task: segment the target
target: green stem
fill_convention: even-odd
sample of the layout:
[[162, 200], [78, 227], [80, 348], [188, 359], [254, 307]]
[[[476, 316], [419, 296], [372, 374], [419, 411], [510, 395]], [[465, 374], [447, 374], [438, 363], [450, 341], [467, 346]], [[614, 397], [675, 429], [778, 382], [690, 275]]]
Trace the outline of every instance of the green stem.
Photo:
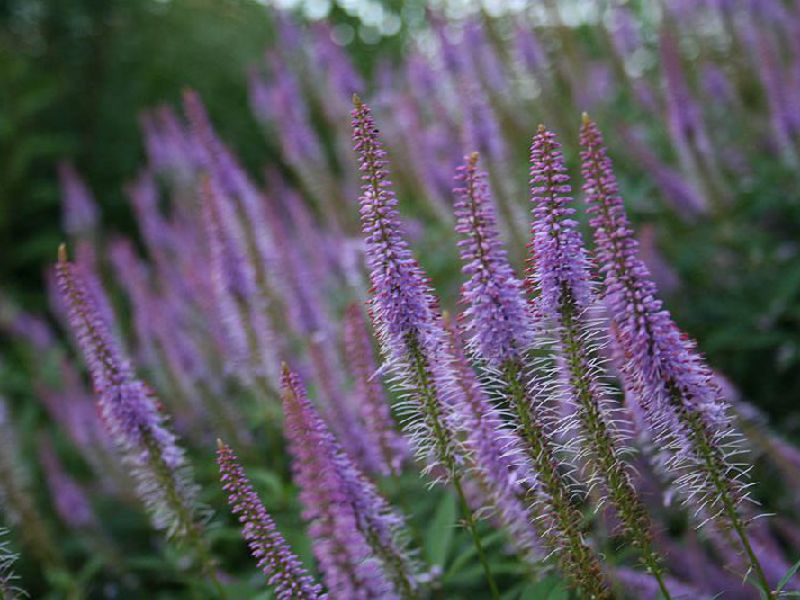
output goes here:
[[390, 547], [388, 547], [382, 542], [378, 533], [373, 527], [368, 524], [365, 528], [364, 533], [370, 546], [380, 557], [391, 572], [391, 577], [393, 581], [399, 588], [400, 597], [406, 600], [414, 600], [417, 595], [415, 594], [414, 587], [409, 579], [409, 574], [405, 564], [401, 557]]
[[460, 477], [456, 469], [455, 457], [452, 452], [452, 441], [449, 433], [443, 426], [441, 420], [441, 413], [433, 384], [430, 380], [428, 370], [428, 361], [421, 351], [415, 336], [408, 336], [407, 345], [413, 365], [413, 370], [417, 385], [417, 391], [420, 395], [424, 416], [434, 435], [434, 440], [439, 460], [448, 472], [459, 498], [465, 524], [471, 535], [476, 551], [494, 600], [500, 600], [500, 595], [482, 545], [473, 513], [468, 504], [462, 488]]
[[[705, 464], [705, 468], [711, 480], [711, 485], [723, 503], [724, 512], [741, 543], [744, 550], [760, 584], [768, 599], [772, 600], [776, 597], [763, 570], [761, 563], [753, 550], [746, 532], [746, 527], [738, 511], [729, 482], [723, 475], [724, 471], [724, 459], [720, 456], [719, 451], [710, 441], [708, 430], [697, 413], [690, 413], [681, 405], [678, 414], [689, 430], [694, 450]], [[677, 391], [673, 385], [670, 389], [674, 404], [678, 401]]]
[[205, 576], [221, 600], [227, 600], [227, 595], [216, 573], [216, 564], [203, 537], [201, 527], [194, 517], [190, 508], [186, 506], [186, 502], [176, 488], [174, 475], [172, 471], [163, 461], [158, 444], [147, 431], [142, 429], [141, 433], [148, 452], [148, 460], [158, 479], [163, 486], [165, 491], [167, 503], [174, 512], [179, 524], [178, 531], [183, 532], [183, 538], [196, 554], [201, 571]]
[[611, 594], [603, 577], [599, 560], [593, 551], [583, 542], [582, 527], [582, 516], [572, 503], [569, 491], [556, 464], [552, 445], [547, 435], [531, 414], [533, 404], [522, 380], [521, 365], [515, 362], [508, 362], [503, 370], [505, 391], [510, 398], [521, 429], [527, 453], [541, 479], [548, 503], [561, 535], [554, 534], [566, 542], [565, 548], [560, 549], [559, 539], [550, 534], [548, 542], [559, 550], [562, 570], [577, 588], [582, 590], [591, 598], [611, 598]]
[[453, 475], [452, 480], [458, 496], [466, 526], [470, 533], [478, 555], [479, 561], [482, 566], [490, 588], [493, 599], [498, 600], [500, 599], [499, 591], [493, 577], [477, 528], [477, 524], [474, 515], [467, 502], [465, 494], [464, 494], [459, 476]]
[[634, 488], [625, 465], [620, 458], [616, 440], [603, 413], [595, 387], [596, 379], [589, 366], [591, 349], [580, 341], [582, 321], [565, 285], [562, 294], [560, 340], [561, 349], [565, 359], [564, 364], [568, 370], [567, 376], [578, 404], [578, 417], [591, 449], [590, 459], [603, 478], [612, 502], [623, 524], [626, 535], [632, 545], [638, 549], [641, 561], [656, 580], [666, 600], [670, 600], [671, 596], [663, 581], [663, 569], [660, 558], [653, 548], [650, 519]]

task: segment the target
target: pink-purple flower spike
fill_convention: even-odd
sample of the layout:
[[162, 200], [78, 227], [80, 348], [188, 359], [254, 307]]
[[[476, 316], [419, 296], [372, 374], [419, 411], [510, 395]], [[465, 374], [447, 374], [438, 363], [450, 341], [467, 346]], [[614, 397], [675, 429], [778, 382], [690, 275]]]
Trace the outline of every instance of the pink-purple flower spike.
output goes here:
[[[394, 544], [394, 533], [397, 528], [397, 520], [339, 446], [310, 402], [298, 376], [285, 367], [282, 377], [282, 391], [286, 436], [293, 459], [292, 468], [295, 481], [299, 487], [304, 518], [309, 522], [309, 533], [314, 541], [314, 552], [322, 570], [330, 593], [336, 597], [360, 599], [377, 598], [409, 598], [414, 585], [408, 576], [407, 561]], [[404, 580], [408, 592], [402, 594], [398, 584]]]
[[228, 495], [228, 502], [232, 511], [242, 524], [242, 533], [250, 548], [251, 553], [258, 561], [258, 566], [264, 573], [278, 600], [314, 600], [326, 597], [322, 592], [321, 586], [317, 584], [288, 545], [271, 517], [258, 497], [232, 449], [222, 441], [218, 440], [217, 460], [223, 489]]
[[370, 439], [368, 447], [377, 455], [379, 470], [382, 474], [398, 473], [408, 453], [406, 442], [396, 430], [392, 417], [389, 402], [377, 373], [378, 369], [374, 355], [371, 338], [367, 329], [362, 307], [355, 303], [349, 306], [345, 313], [344, 336], [345, 354], [354, 379], [353, 388], [355, 396], [355, 403], [364, 426], [364, 431]]
[[703, 523], [711, 521], [716, 525], [731, 528], [741, 544], [760, 583], [768, 591], [770, 586], [746, 532], [747, 523], [738, 505], [747, 497], [745, 475], [731, 459], [742, 452], [740, 436], [732, 427], [731, 414], [711, 371], [696, 350], [694, 342], [681, 333], [656, 295], [657, 290], [648, 270], [637, 254], [638, 246], [630, 226], [610, 159], [597, 125], [584, 115], [581, 136], [584, 188], [591, 218], [598, 258], [603, 265], [606, 299], [616, 330], [615, 338], [623, 358], [621, 370], [626, 387], [641, 408], [657, 447], [666, 457], [666, 466], [675, 479], [674, 487], [687, 503], [696, 508], [695, 516]]
[[61, 297], [66, 306], [69, 323], [88, 365], [98, 403], [100, 416], [123, 457], [131, 465], [141, 499], [148, 508], [155, 527], [166, 531], [168, 536], [189, 536], [197, 525], [195, 521], [197, 487], [192, 481], [184, 451], [177, 443], [176, 437], [165, 425], [163, 416], [151, 390], [138, 379], [108, 330], [108, 324], [100, 315], [77, 266], [67, 260], [65, 247], [59, 248], [59, 258], [56, 268], [56, 276]]
[[463, 263], [462, 271], [468, 278], [462, 289], [462, 298], [467, 307], [464, 313], [468, 343], [474, 352], [493, 367], [497, 367], [509, 360], [517, 360], [531, 346], [533, 339], [532, 325], [523, 296], [522, 284], [513, 273], [497, 229], [495, 211], [490, 198], [485, 174], [478, 169], [478, 154], [474, 153], [465, 158], [465, 163], [457, 169], [455, 195], [456, 231], [463, 236], [458, 245]]

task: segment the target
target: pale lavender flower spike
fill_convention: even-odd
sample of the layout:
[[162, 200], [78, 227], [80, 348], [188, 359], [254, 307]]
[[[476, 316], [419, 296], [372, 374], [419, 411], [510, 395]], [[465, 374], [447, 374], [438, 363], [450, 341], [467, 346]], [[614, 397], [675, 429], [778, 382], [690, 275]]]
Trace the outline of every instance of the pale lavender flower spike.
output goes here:
[[461, 271], [470, 278], [463, 285], [462, 298], [467, 307], [464, 312], [469, 347], [481, 358], [496, 367], [511, 359], [518, 359], [533, 343], [532, 325], [524, 299], [522, 283], [514, 274], [496, 227], [495, 211], [490, 198], [485, 174], [477, 169], [478, 154], [474, 153], [465, 158], [465, 164], [457, 169], [455, 195], [456, 231], [465, 237], [457, 243], [464, 266]]
[[228, 493], [228, 502], [232, 511], [242, 524], [242, 535], [248, 543], [252, 554], [258, 561], [258, 566], [264, 573], [278, 600], [315, 600], [327, 597], [290, 548], [258, 497], [232, 449], [220, 440], [218, 440], [217, 460], [224, 491]]
[[344, 331], [345, 354], [354, 378], [355, 403], [364, 424], [365, 432], [371, 439], [369, 445], [380, 457], [380, 472], [385, 475], [392, 473], [399, 473], [408, 453], [406, 442], [395, 429], [390, 409], [390, 405], [377, 374], [378, 369], [374, 355], [371, 338], [367, 329], [362, 308], [354, 302], [348, 308], [345, 314]]
[[[314, 542], [314, 553], [324, 574], [326, 584], [333, 597], [360, 599], [401, 597], [396, 589], [385, 563], [378, 556], [369, 542], [374, 541], [384, 544], [390, 542], [386, 535], [395, 525], [384, 520], [379, 523], [379, 531], [373, 528], [375, 522], [364, 522], [365, 516], [370, 513], [382, 513], [381, 507], [374, 506], [376, 497], [360, 496], [358, 488], [363, 479], [338, 445], [309, 401], [299, 377], [285, 366], [282, 379], [285, 434], [293, 460], [292, 465], [294, 480], [299, 487], [304, 518], [310, 522], [309, 533]], [[368, 536], [373, 531], [378, 539], [370, 540]]]
[[547, 315], [558, 314], [560, 301], [566, 287], [576, 306], [584, 310], [590, 303], [587, 256], [573, 217], [576, 210], [569, 205], [571, 188], [559, 144], [554, 134], [540, 125], [531, 150], [531, 186], [534, 221], [532, 228], [531, 252], [536, 266], [531, 272], [532, 281], [541, 294], [534, 300], [537, 313]]
[[168, 535], [186, 536], [195, 525], [193, 520], [187, 520], [186, 515], [194, 515], [197, 489], [191, 478], [183, 449], [177, 445], [175, 435], [165, 427], [164, 419], [150, 389], [138, 379], [109, 332], [105, 319], [101, 317], [81, 275], [75, 265], [67, 261], [65, 247], [59, 248], [59, 259], [56, 269], [58, 288], [67, 309], [68, 320], [87, 363], [97, 399], [101, 418], [119, 449], [133, 468], [141, 498], [149, 510], [155, 527], [166, 531]]

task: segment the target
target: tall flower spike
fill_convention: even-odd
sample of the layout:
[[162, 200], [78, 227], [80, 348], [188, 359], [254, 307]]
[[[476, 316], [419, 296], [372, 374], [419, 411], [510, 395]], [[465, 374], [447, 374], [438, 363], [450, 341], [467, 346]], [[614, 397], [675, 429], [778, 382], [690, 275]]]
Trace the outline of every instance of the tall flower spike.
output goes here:
[[467, 305], [465, 313], [469, 346], [474, 353], [495, 368], [510, 359], [516, 359], [530, 347], [533, 341], [533, 332], [523, 294], [522, 284], [514, 275], [496, 228], [496, 215], [490, 199], [485, 174], [478, 170], [478, 154], [474, 153], [464, 159], [466, 163], [457, 169], [455, 195], [456, 231], [464, 236], [458, 243], [463, 264], [462, 271], [469, 278], [462, 288], [462, 299]]
[[321, 588], [303, 566], [299, 559], [292, 551], [258, 497], [232, 449], [220, 440], [218, 440], [217, 460], [224, 491], [228, 494], [228, 502], [232, 511], [242, 524], [242, 535], [248, 543], [251, 553], [258, 561], [258, 566], [264, 573], [278, 600], [314, 600], [324, 598]]
[[404, 425], [409, 430], [418, 455], [432, 467], [439, 464], [445, 467], [447, 477], [452, 476], [455, 450], [449, 426], [450, 408], [444, 401], [443, 387], [437, 379], [442, 363], [440, 355], [445, 339], [436, 309], [436, 300], [401, 231], [396, 199], [388, 178], [386, 154], [381, 145], [369, 108], [356, 98], [353, 119], [355, 149], [359, 155], [363, 181], [360, 211], [373, 294], [370, 303], [371, 314], [383, 355], [402, 383], [398, 387], [411, 395], [410, 402], [401, 406], [407, 419]]
[[407, 419], [404, 424], [416, 448], [417, 455], [428, 464], [429, 469], [440, 465], [444, 477], [451, 480], [459, 497], [467, 526], [472, 536], [493, 597], [499, 599], [499, 593], [484, 555], [473, 514], [466, 501], [457, 469], [456, 446], [452, 430], [455, 425], [458, 390], [453, 384], [453, 375], [446, 334], [437, 307], [437, 301], [422, 270], [414, 258], [400, 228], [397, 202], [388, 177], [386, 156], [369, 108], [354, 95], [353, 125], [355, 149], [359, 156], [362, 182], [360, 212], [373, 295], [370, 304], [379, 342], [384, 356], [395, 377], [397, 388], [406, 394], [408, 401], [404, 403]]
[[152, 391], [136, 377], [131, 366], [124, 358], [109, 332], [107, 322], [100, 315], [77, 266], [67, 260], [66, 250], [63, 244], [59, 249], [58, 261], [55, 269], [58, 289], [67, 311], [68, 321], [88, 365], [102, 421], [113, 439], [125, 463], [130, 466], [137, 485], [137, 492], [148, 510], [154, 527], [165, 532], [168, 538], [177, 537], [189, 542], [203, 570], [221, 598], [225, 595], [216, 577], [215, 566], [202, 535], [202, 518], [197, 501], [198, 486], [193, 482], [190, 466], [175, 436], [168, 428]]
[[568, 178], [554, 135], [541, 127], [534, 143], [533, 187], [534, 216], [532, 250], [537, 258], [530, 271], [541, 329], [553, 334], [552, 354], [555, 381], [551, 382], [555, 398], [576, 423], [561, 427], [566, 431], [576, 425], [580, 456], [586, 460], [591, 483], [600, 481], [622, 524], [623, 533], [640, 554], [643, 565], [653, 574], [665, 598], [670, 597], [664, 581], [660, 558], [654, 551], [649, 517], [633, 485], [630, 467], [622, 459], [627, 450], [618, 427], [617, 410], [611, 402], [610, 393], [603, 381], [604, 374], [598, 355], [603, 341], [597, 319], [592, 318], [594, 300], [591, 288], [587, 255], [575, 220]]
[[400, 540], [402, 521], [358, 470], [333, 437], [312, 405], [298, 376], [285, 367], [282, 378], [285, 432], [293, 460], [294, 479], [301, 490], [300, 497], [304, 518], [310, 521], [309, 533], [314, 540], [314, 552], [325, 575], [325, 580], [331, 595], [346, 598], [414, 598], [416, 584], [411, 562]]
[[656, 295], [657, 290], [648, 270], [637, 255], [638, 245], [628, 220], [610, 159], [607, 154], [599, 128], [584, 114], [581, 136], [584, 187], [593, 229], [597, 256], [603, 270], [606, 299], [617, 333], [615, 339], [623, 359], [621, 370], [626, 388], [646, 418], [656, 445], [667, 458], [666, 466], [678, 476], [674, 486], [685, 501], [696, 508], [702, 524], [708, 521], [732, 529], [739, 540], [764, 590], [772, 597], [767, 579], [749, 540], [739, 505], [746, 497], [745, 475], [730, 459], [742, 451], [739, 434], [732, 427], [729, 409], [713, 379], [713, 374], [696, 351], [694, 343], [681, 333]]
[[373, 287], [372, 312], [379, 329], [380, 341], [387, 346], [389, 357], [397, 359], [406, 355], [406, 337], [422, 335], [432, 328], [434, 300], [426, 278], [413, 256], [401, 229], [396, 198], [388, 178], [386, 154], [378, 137], [378, 132], [368, 107], [356, 98], [353, 114], [354, 146], [360, 157], [360, 169], [362, 173], [362, 187], [360, 215], [367, 248], [367, 259]]
[[358, 409], [367, 434], [371, 438], [370, 446], [380, 458], [381, 474], [399, 473], [407, 454], [407, 447], [404, 439], [397, 433], [391, 414], [390, 405], [377, 374], [378, 369], [376, 364], [371, 341], [362, 310], [358, 303], [352, 303], [345, 312], [344, 332], [345, 354], [354, 378], [354, 391]]
[[588, 280], [586, 275], [587, 259], [574, 218], [575, 209], [569, 206], [571, 189], [566, 167], [555, 135], [540, 125], [531, 147], [531, 185], [534, 221], [532, 227], [531, 251], [536, 263], [530, 272], [532, 282], [539, 293], [536, 299], [537, 314], [557, 315], [565, 285], [575, 305], [583, 309], [588, 307], [590, 298]]
[[[583, 541], [579, 525], [580, 515], [572, 504], [570, 482], [559, 469], [556, 443], [551, 434], [553, 417], [535, 388], [537, 384], [526, 375], [528, 366], [525, 354], [532, 344], [532, 332], [520, 284], [510, 268], [495, 230], [483, 177], [476, 168], [477, 156], [473, 155], [459, 171], [456, 179], [463, 187], [456, 188], [457, 230], [468, 237], [460, 242], [462, 259], [466, 262], [463, 270], [470, 278], [463, 287], [463, 299], [468, 305], [467, 315], [473, 353], [482, 360], [485, 374], [496, 384], [494, 391], [508, 406], [522, 441], [523, 456], [518, 459], [521, 465], [526, 459], [536, 476], [536, 490], [525, 499], [534, 502], [533, 510], [541, 516], [537, 521], [545, 543], [556, 556], [564, 573], [569, 577], [573, 585], [594, 596], [601, 597], [607, 593], [597, 557]], [[486, 304], [486, 295], [495, 300]]]

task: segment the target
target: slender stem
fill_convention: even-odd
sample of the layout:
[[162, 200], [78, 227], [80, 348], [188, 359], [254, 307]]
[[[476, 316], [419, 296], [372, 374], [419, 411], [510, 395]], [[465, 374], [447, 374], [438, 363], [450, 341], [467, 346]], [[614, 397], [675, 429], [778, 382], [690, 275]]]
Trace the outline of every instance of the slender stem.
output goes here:
[[534, 408], [521, 375], [521, 364], [509, 361], [503, 371], [505, 392], [510, 398], [520, 426], [522, 436], [526, 443], [526, 450], [540, 477], [543, 490], [558, 532], [545, 535], [547, 541], [557, 549], [562, 570], [575, 587], [583, 591], [591, 598], [610, 598], [611, 594], [603, 577], [599, 560], [593, 550], [584, 543], [581, 521], [583, 517], [572, 503], [567, 485], [557, 467], [551, 441], [540, 424], [536, 422], [531, 412]]
[[216, 573], [216, 564], [203, 537], [201, 528], [184, 499], [176, 488], [173, 471], [164, 463], [157, 443], [147, 430], [142, 429], [141, 433], [148, 452], [148, 459], [158, 478], [164, 487], [168, 504], [175, 514], [179, 524], [179, 531], [183, 532], [184, 539], [196, 553], [200, 569], [216, 592], [220, 600], [227, 600], [227, 595]]
[[[746, 532], [746, 528], [737, 509], [729, 482], [722, 476], [721, 469], [723, 460], [718, 451], [709, 441], [709, 434], [699, 415], [695, 413], [690, 413], [684, 409], [679, 412], [681, 420], [685, 422], [690, 433], [695, 451], [704, 462], [707, 471], [711, 479], [711, 485], [720, 498], [723, 504], [724, 512], [737, 535], [760, 584], [770, 600], [776, 598], [758, 558], [753, 550]], [[673, 388], [671, 396], [676, 402], [676, 392]]]
[[478, 556], [480, 562], [482, 566], [492, 594], [492, 598], [496, 600], [500, 599], [499, 591], [492, 575], [490, 566], [486, 557], [480, 537], [477, 528], [477, 524], [473, 513], [468, 504], [461, 485], [460, 476], [454, 474], [452, 478], [453, 484], [458, 495], [466, 527], [470, 531]]
[[391, 549], [384, 546], [374, 528], [367, 526], [365, 533], [369, 544], [389, 568], [391, 572], [390, 576], [393, 581], [399, 588], [400, 597], [406, 600], [414, 600], [416, 597], [413, 586], [409, 580], [406, 569], [404, 567], [403, 563]]
[[582, 321], [568, 289], [564, 286], [560, 310], [561, 324], [559, 333], [561, 350], [565, 359], [563, 363], [568, 371], [566, 375], [577, 403], [579, 421], [591, 450], [590, 459], [604, 480], [611, 500], [623, 524], [626, 537], [639, 551], [641, 561], [656, 580], [666, 600], [671, 600], [671, 596], [663, 581], [663, 569], [660, 558], [653, 548], [650, 519], [633, 486], [626, 465], [620, 458], [616, 436], [604, 412], [595, 382], [595, 375], [589, 367], [592, 349], [581, 341]]
[[473, 513], [468, 504], [461, 485], [460, 477], [456, 469], [456, 463], [452, 451], [452, 442], [450, 434], [443, 426], [441, 420], [441, 413], [433, 384], [430, 380], [428, 369], [428, 361], [421, 351], [415, 336], [410, 335], [407, 340], [407, 345], [413, 365], [413, 370], [417, 385], [417, 391], [421, 397], [425, 418], [432, 430], [438, 458], [447, 471], [458, 495], [465, 523], [471, 534], [477, 553], [494, 600], [500, 600], [499, 592], [483, 549]]

